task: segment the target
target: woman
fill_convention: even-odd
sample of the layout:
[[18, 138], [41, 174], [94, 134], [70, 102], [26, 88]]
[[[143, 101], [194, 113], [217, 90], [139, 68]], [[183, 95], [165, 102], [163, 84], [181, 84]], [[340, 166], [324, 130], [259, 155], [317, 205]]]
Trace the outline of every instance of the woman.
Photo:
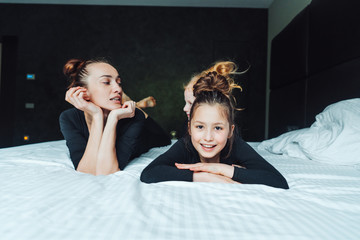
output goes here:
[[234, 133], [235, 126], [234, 121], [234, 110], [231, 92], [235, 86], [219, 73], [214, 71], [206, 74], [198, 79], [193, 87], [194, 101], [189, 113], [188, 135], [178, 141], [166, 152], [158, 157], [144, 169], [141, 175], [141, 181], [148, 183], [154, 183], [164, 181], [181, 181], [235, 183], [254, 184], [262, 184], [274, 187], [288, 189], [288, 185], [284, 177], [271, 165], [258, 154], [238, 135]]
[[104, 175], [111, 174], [123, 169], [132, 159], [147, 151], [152, 147], [159, 146], [164, 146], [170, 144], [170, 137], [149, 117], [143, 112], [136, 107], [136, 103], [130, 100], [124, 101], [123, 91], [121, 85], [122, 81], [116, 69], [104, 60], [87, 60], [71, 59], [65, 65], [63, 70], [70, 82], [69, 88], [66, 94], [65, 100], [76, 107], [65, 111], [59, 116], [60, 126], [70, 152], [70, 156], [76, 170], [81, 172], [88, 173], [95, 175]]

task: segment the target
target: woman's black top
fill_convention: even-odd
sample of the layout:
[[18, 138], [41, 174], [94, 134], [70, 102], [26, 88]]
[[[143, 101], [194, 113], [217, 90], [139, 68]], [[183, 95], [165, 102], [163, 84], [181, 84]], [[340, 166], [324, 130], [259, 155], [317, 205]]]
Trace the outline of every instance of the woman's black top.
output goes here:
[[[289, 188], [286, 180], [274, 167], [263, 158], [249, 145], [238, 135], [236, 135], [234, 142], [232, 151], [229, 157], [220, 161], [222, 163], [230, 165], [233, 164], [239, 165], [246, 168], [235, 167], [234, 174], [232, 178], [235, 181], [245, 184], [262, 184], [274, 187], [287, 189]], [[186, 141], [185, 137], [176, 142], [169, 150], [158, 157], [144, 169], [141, 175], [141, 181], [148, 183], [153, 183], [165, 181], [193, 181], [193, 172], [189, 170], [177, 169], [175, 163], [191, 164], [200, 162], [199, 154], [198, 153], [193, 146], [190, 140]]]
[[[145, 118], [143, 112], [136, 108], [134, 118], [127, 118], [119, 120], [116, 129], [116, 152], [120, 170], [124, 169], [127, 164], [133, 159], [153, 147], [158, 147], [167, 145], [171, 143], [170, 136], [166, 134], [160, 126], [153, 120], [149, 117]], [[85, 150], [89, 136], [89, 131], [86, 122], [84, 112], [75, 108], [74, 108], [63, 111], [59, 118], [60, 128], [70, 152], [70, 157], [76, 170]]]

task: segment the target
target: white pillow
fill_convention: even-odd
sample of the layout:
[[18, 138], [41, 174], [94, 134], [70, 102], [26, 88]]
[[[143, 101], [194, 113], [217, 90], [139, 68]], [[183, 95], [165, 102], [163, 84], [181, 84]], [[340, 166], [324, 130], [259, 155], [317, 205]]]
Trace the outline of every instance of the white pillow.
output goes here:
[[324, 111], [316, 116], [316, 121], [312, 124], [310, 128], [306, 128], [286, 133], [276, 138], [264, 141], [258, 146], [273, 153], [287, 155], [331, 164], [348, 165], [356, 164], [360, 163], [360, 98], [354, 99], [346, 100], [335, 103], [326, 107]]

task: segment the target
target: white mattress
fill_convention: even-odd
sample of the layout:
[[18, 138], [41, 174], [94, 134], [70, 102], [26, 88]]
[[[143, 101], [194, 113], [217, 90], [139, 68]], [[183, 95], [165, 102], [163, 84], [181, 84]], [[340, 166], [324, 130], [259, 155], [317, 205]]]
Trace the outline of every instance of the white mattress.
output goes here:
[[293, 239], [297, 240], [318, 239], [360, 239], [360, 171], [353, 166], [337, 166], [278, 155], [271, 154], [265, 151], [259, 152], [282, 173], [288, 181], [291, 190], [284, 190], [260, 185], [170, 182], [151, 184], [143, 184], [139, 179], [142, 169], [159, 154], [168, 147], [154, 149], [135, 160], [123, 171], [107, 176], [93, 176], [77, 172], [73, 169], [64, 140], [10, 148], [0, 149], [0, 239], [107, 239], [172, 239], [176, 240], [193, 239], [199, 240], [204, 239]]

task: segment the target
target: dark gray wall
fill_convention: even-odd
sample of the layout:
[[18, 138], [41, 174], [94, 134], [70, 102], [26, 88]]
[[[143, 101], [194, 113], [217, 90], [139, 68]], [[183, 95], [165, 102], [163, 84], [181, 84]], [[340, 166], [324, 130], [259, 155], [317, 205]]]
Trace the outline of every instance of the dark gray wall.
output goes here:
[[[246, 68], [247, 61], [251, 64], [251, 69], [246, 75], [236, 78], [244, 87], [244, 92], [237, 94], [239, 106], [247, 108], [239, 114], [244, 140], [253, 141], [262, 140], [264, 131], [267, 25], [267, 9], [190, 8], [146, 7], [52, 5], [0, 4], [0, 40], [14, 39], [11, 52], [2, 61], [3, 67], [8, 62], [17, 64], [11, 68], [2, 69], [2, 74], [8, 74], [7, 80], [9, 88], [1, 86], [1, 106], [10, 106], [13, 110], [0, 117], [8, 119], [6, 124], [1, 124], [1, 141], [3, 146], [62, 139], [58, 124], [58, 116], [62, 110], [72, 107], [63, 100], [67, 84], [62, 73], [62, 67], [67, 60], [74, 57], [81, 58], [106, 57], [119, 71], [124, 83], [124, 91], [136, 101], [152, 94], [157, 100], [157, 107], [147, 111], [168, 132], [181, 129], [186, 115], [182, 112], [183, 104], [183, 84], [188, 81], [192, 74], [200, 71], [219, 59], [237, 61], [242, 69]], [[25, 79], [27, 73], [36, 73], [36, 80], [30, 81]], [[35, 109], [25, 109], [25, 102], [35, 103]], [[24, 142], [22, 137], [26, 134], [30, 136], [30, 141]], [[11, 136], [4, 134], [5, 129]], [[9, 124], [10, 120], [13, 124], [13, 129]]]

